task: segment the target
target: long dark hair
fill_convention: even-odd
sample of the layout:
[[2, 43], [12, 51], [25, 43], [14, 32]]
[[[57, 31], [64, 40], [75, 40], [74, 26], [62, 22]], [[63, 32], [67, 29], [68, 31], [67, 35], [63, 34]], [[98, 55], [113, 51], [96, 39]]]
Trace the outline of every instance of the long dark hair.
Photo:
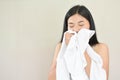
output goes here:
[[90, 30], [95, 30], [95, 34], [90, 38], [89, 43], [92, 47], [93, 46], [99, 43], [97, 39], [95, 26], [93, 18], [90, 12], [86, 7], [82, 5], [83, 6], [77, 5], [75, 6], [74, 6], [67, 12], [65, 16], [63, 29], [62, 36], [60, 42], [62, 43], [63, 38], [64, 34], [64, 31], [65, 33], [68, 29], [68, 20], [71, 16], [75, 14], [79, 14], [88, 20], [90, 25]]

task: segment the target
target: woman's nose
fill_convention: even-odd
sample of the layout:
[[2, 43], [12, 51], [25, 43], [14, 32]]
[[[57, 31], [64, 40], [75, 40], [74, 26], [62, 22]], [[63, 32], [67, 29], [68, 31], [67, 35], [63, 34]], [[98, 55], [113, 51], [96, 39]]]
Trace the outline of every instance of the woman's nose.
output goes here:
[[74, 31], [78, 33], [80, 29], [79, 28], [75, 28], [74, 26], [73, 31]]

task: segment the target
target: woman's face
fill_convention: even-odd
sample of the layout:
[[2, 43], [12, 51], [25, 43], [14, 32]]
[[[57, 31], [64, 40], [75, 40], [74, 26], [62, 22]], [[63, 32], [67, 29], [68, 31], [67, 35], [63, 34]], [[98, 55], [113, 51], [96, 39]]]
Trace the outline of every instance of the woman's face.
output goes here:
[[83, 28], [89, 29], [90, 27], [89, 21], [85, 18], [82, 16], [78, 14], [75, 14], [69, 18], [68, 21], [68, 30], [72, 30], [78, 32], [79, 32], [80, 29]]

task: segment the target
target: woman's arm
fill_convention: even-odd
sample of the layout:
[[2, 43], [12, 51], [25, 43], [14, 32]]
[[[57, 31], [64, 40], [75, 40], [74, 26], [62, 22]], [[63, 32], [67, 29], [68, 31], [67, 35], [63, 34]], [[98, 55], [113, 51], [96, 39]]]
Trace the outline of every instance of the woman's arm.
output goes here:
[[52, 63], [50, 69], [48, 76], [48, 80], [56, 80], [56, 60], [61, 46], [61, 43], [58, 43], [55, 49], [55, 51]]
[[105, 70], [107, 75], [107, 79], [105, 80], [108, 80], [109, 72], [109, 53], [108, 46], [106, 44], [100, 43], [98, 47], [98, 52], [101, 57], [102, 57], [103, 63], [103, 67]]

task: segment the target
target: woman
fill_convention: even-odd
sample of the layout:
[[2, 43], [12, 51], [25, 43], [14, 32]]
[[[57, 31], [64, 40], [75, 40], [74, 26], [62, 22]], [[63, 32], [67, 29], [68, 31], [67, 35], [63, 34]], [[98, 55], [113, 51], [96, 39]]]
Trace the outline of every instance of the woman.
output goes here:
[[[95, 29], [95, 25], [91, 14], [89, 10], [84, 6], [76, 5], [77, 6], [73, 6], [67, 13], [65, 17], [63, 31], [61, 40], [57, 45], [56, 47], [54, 56], [52, 64], [50, 70], [48, 78], [50, 80], [56, 80], [56, 68], [57, 60], [56, 62], [58, 54], [61, 48], [61, 44], [63, 41], [63, 37], [65, 32], [66, 32], [65, 37], [65, 41], [66, 45], [68, 45], [71, 37], [75, 34], [67, 32], [65, 31], [71, 30], [76, 32], [76, 33], [80, 31], [83, 27], [84, 28], [91, 30], [95, 30], [96, 31]], [[108, 80], [109, 66], [109, 56], [108, 52], [109, 53], [107, 45], [103, 43], [98, 42], [96, 34], [96, 32], [95, 33], [91, 38], [90, 37], [89, 44], [97, 54], [101, 56], [103, 63], [103, 68], [106, 72], [107, 77], [106, 80]], [[87, 63], [87, 65], [85, 69], [87, 75], [90, 76], [90, 69], [91, 63], [91, 59], [88, 54], [87, 55], [85, 51], [85, 56]]]

